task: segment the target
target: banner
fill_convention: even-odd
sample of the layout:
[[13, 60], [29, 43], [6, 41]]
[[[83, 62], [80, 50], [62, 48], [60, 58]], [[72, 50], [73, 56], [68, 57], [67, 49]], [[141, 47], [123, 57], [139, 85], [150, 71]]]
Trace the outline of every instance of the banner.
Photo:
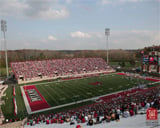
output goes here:
[[149, 108], [148, 110], [147, 108], [146, 117], [146, 124], [149, 125], [154, 126], [158, 125], [158, 114], [157, 109], [153, 108]]

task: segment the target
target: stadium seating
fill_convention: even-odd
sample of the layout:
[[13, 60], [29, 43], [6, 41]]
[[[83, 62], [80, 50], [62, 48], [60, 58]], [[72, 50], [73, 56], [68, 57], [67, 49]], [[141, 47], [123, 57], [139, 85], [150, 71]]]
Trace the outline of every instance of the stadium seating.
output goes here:
[[78, 74], [83, 74], [83, 75], [87, 73], [90, 74], [94, 73], [103, 72], [112, 71], [113, 69], [109, 66], [106, 63], [102, 58], [75, 58], [71, 59], [58, 59], [50, 60], [34, 61], [16, 62], [11, 62], [10, 64], [13, 71], [19, 83], [22, 81], [26, 81], [24, 82], [31, 81], [35, 81], [44, 80], [48, 78], [55, 78], [63, 76], [65, 77], [73, 75], [74, 76], [76, 76]]
[[[46, 123], [47, 124], [53, 124], [51, 123], [57, 124], [57, 123], [61, 124], [65, 122], [73, 125], [79, 123], [77, 124], [82, 123], [80, 124], [86, 123], [86, 125], [98, 125], [106, 123], [104, 122], [118, 121], [120, 120], [119, 116], [124, 118], [128, 118], [129, 117], [137, 114], [138, 110], [144, 109], [146, 108], [147, 110], [147, 106], [149, 103], [149, 107], [152, 107], [157, 109], [160, 110], [160, 95], [156, 95], [160, 93], [160, 86], [150, 88], [146, 89], [133, 89], [120, 93], [115, 94], [120, 97], [117, 97], [112, 95], [110, 96], [110, 100], [106, 100], [102, 102], [97, 102], [97, 103], [85, 106], [79, 108], [66, 111], [67, 112], [51, 113], [46, 115], [42, 114], [33, 115], [28, 118], [28, 122], [27, 125], [37, 125]], [[90, 124], [91, 119], [93, 123]], [[104, 98], [106, 97], [101, 97]]]

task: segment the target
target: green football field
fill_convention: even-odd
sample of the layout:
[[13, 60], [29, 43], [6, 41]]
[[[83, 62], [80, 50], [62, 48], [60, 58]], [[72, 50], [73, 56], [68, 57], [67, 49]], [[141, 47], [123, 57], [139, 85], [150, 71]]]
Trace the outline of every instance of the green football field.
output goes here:
[[[51, 107], [68, 103], [79, 101], [81, 100], [99, 96], [114, 92], [127, 89], [138, 85], [139, 84], [143, 84], [148, 82], [148, 81], [140, 79], [135, 78], [131, 79], [127, 78], [127, 77], [114, 74], [112, 75], [107, 75], [96, 77], [85, 78], [76, 80], [72, 80], [56, 82], [46, 83], [42, 83], [35, 85], [42, 95], [46, 100]], [[96, 85], [93, 85], [97, 83], [100, 83]]]
[[[114, 74], [111, 74], [107, 75], [101, 75], [98, 77], [92, 77], [79, 79], [73, 80], [61, 81], [41, 82], [33, 84], [28, 84], [31, 85], [35, 85], [39, 91], [46, 100], [48, 104], [52, 107], [68, 103], [79, 101], [81, 100], [99, 96], [104, 95], [118, 91], [124, 90], [133, 87], [137, 86], [138, 84], [142, 84], [150, 82], [146, 80], [134, 78], [130, 79], [125, 76], [118, 75]], [[5, 100], [5, 105], [2, 105], [2, 110], [6, 118], [24, 118], [27, 114], [22, 95], [19, 87], [24, 85], [16, 85], [16, 96], [18, 111], [18, 115], [16, 116], [13, 115], [13, 93], [11, 85], [8, 89], [7, 88], [6, 95], [6, 96], [2, 98]], [[76, 105], [72, 105], [72, 107], [65, 107], [68, 109], [74, 108], [75, 107], [79, 107]], [[93, 85], [93, 84], [98, 82], [102, 84]], [[85, 104], [90, 104], [94, 102], [90, 101]], [[86, 103], [83, 103], [78, 106], [83, 105]]]

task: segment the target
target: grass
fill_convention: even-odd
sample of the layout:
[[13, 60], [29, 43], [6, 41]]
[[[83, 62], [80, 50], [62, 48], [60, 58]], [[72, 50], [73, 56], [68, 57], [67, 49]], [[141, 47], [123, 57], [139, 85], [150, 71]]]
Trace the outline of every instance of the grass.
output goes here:
[[24, 119], [22, 118], [26, 117], [27, 114], [25, 105], [23, 99], [21, 95], [21, 91], [19, 86], [16, 86], [15, 91], [16, 89], [16, 94], [15, 99], [16, 97], [17, 109], [18, 110], [17, 114], [18, 112], [17, 116], [14, 116], [14, 112], [13, 99], [14, 98], [13, 93], [13, 87], [11, 86], [9, 86], [5, 93], [6, 93], [6, 96], [1, 99], [4, 99], [5, 101], [5, 105], [2, 105], [1, 107], [4, 115], [6, 119], [12, 119], [10, 118], [14, 119], [18, 119], [16, 118], [21, 119], [19, 118]]
[[21, 95], [21, 91], [19, 86], [16, 86], [16, 90], [15, 88], [16, 92], [16, 98], [18, 109], [18, 117], [24, 118], [27, 114], [26, 109], [23, 98]]
[[[140, 67], [141, 66], [141, 62], [136, 62], [135, 65], [134, 65], [127, 61], [124, 62], [125, 64], [126, 69], [127, 68], [131, 68]], [[123, 62], [121, 62], [122, 61], [116, 62], [113, 61], [108, 63], [113, 66], [119, 66], [117, 65], [121, 66], [119, 64]]]
[[13, 97], [12, 93], [13, 95], [12, 91], [12, 87], [8, 87], [8, 89], [6, 91], [6, 96], [2, 98], [5, 102], [5, 105], [2, 105], [1, 108], [5, 117], [5, 118], [9, 118], [9, 117], [13, 116], [13, 111], [14, 113], [13, 109], [14, 111], [13, 101]]
[[[145, 80], [139, 79], [134, 79], [133, 77], [132, 81], [124, 76], [116, 75], [117, 74], [113, 75], [105, 75], [103, 76], [86, 78], [74, 80], [64, 81], [60, 81], [42, 82], [36, 83], [34, 84], [51, 107], [68, 103], [77, 101], [97, 96], [99, 96], [103, 95], [117, 91], [122, 90], [136, 86], [140, 83], [146, 83], [150, 82]], [[21, 94], [20, 87], [18, 84], [16, 87], [16, 96], [18, 111], [18, 115], [16, 116], [13, 115], [13, 89], [11, 85], [6, 91], [7, 96], [3, 97], [5, 101], [5, 105], [2, 105], [2, 110], [6, 118], [10, 119], [10, 118], [14, 119], [18, 118], [20, 119], [24, 118], [27, 114], [23, 99]], [[86, 102], [69, 106], [62, 108], [57, 109], [46, 112], [42, 112], [44, 113], [53, 112], [64, 111], [68, 109], [71, 109], [85, 105], [93, 103], [95, 101], [88, 101]], [[90, 83], [94, 83], [95, 82], [100, 82], [104, 84], [100, 85], [95, 86]]]
[[[146, 80], [134, 79], [130, 80], [123, 76], [117, 75], [104, 75], [106, 76], [93, 77], [75, 80], [69, 81], [54, 82], [45, 84], [37, 84], [36, 86], [37, 88], [46, 100], [51, 107], [64, 104], [77, 101], [94, 97], [104, 95], [109, 93], [127, 89], [138, 85], [138, 83], [147, 83], [147, 81]], [[104, 84], [100, 85], [95, 86], [90, 83], [94, 83], [96, 82], [100, 82]]]
[[[7, 73], [6, 72], [6, 67], [0, 67], [0, 76], [4, 77], [4, 75], [5, 77]], [[9, 73], [11, 70], [11, 68], [9, 66], [8, 69]]]

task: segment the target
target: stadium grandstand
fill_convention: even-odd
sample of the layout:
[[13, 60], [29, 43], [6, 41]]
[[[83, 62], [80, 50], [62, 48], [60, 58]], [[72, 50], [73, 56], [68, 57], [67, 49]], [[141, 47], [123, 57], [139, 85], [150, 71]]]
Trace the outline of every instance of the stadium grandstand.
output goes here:
[[25, 83], [37, 81], [47, 80], [51, 79], [55, 79], [61, 77], [74, 77], [86, 75], [96, 74], [110, 72], [114, 72], [113, 68], [107, 64], [102, 58], [73, 58], [71, 59], [61, 59], [45, 60], [33, 61], [15, 62], [11, 62], [10, 64], [18, 83], [20, 84]]
[[[85, 128], [93, 126], [97, 128], [111, 127], [110, 123], [117, 122], [118, 122], [123, 119], [123, 123], [120, 123], [114, 124], [113, 128], [114, 127], [120, 127], [120, 128], [124, 127], [126, 128], [135, 127], [148, 128], [145, 124], [144, 116], [137, 115], [140, 114], [144, 114], [148, 108], [152, 107], [153, 108], [157, 108], [155, 109], [160, 110], [160, 98], [158, 94], [159, 94], [160, 90], [160, 86], [150, 88], [146, 89], [131, 89], [125, 92], [120, 93], [116, 93], [116, 94], [103, 97], [101, 97], [102, 101], [100, 102], [85, 106], [79, 108], [66, 111], [65, 112], [45, 114], [37, 114], [29, 116], [28, 120], [27, 121], [27, 125], [25, 125], [25, 128], [29, 128], [36, 127], [36, 128], [43, 127], [49, 127], [47, 128], [56, 127], [75, 128], [77, 126], [82, 126]], [[138, 119], [136, 118], [141, 119], [140, 121], [136, 120], [137, 125], [132, 122], [133, 120]], [[132, 121], [131, 121], [127, 118], [132, 117]], [[130, 121], [128, 122], [130, 123], [124, 123], [126, 121]], [[156, 127], [158, 128], [158, 126], [154, 126]]]

